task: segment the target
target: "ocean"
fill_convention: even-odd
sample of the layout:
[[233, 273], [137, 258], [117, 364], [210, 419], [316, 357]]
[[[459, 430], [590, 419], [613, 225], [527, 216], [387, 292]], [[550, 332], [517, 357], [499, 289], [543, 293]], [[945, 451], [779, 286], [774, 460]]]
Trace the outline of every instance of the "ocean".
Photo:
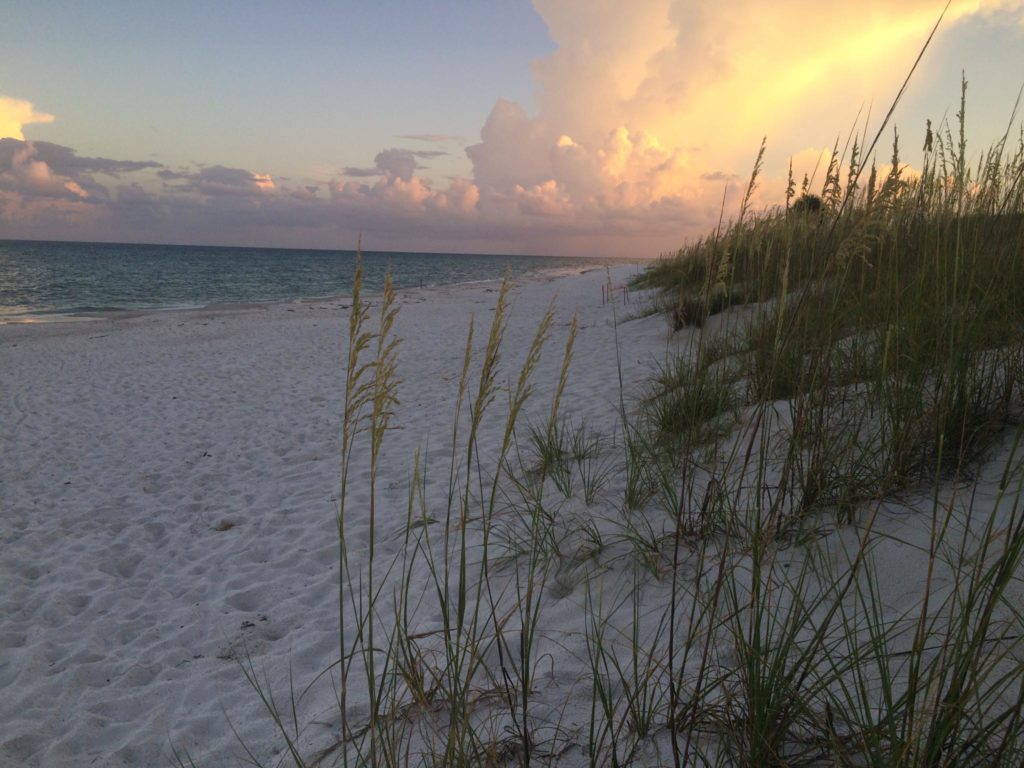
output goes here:
[[[28, 241], [0, 240], [0, 322], [29, 317], [117, 311], [195, 307], [232, 302], [258, 302], [350, 294], [356, 256], [355, 251]], [[363, 252], [364, 287], [373, 292], [381, 289], [389, 265], [397, 288], [501, 279], [508, 270], [514, 277], [540, 270], [577, 268], [593, 260], [558, 257], [431, 253]]]

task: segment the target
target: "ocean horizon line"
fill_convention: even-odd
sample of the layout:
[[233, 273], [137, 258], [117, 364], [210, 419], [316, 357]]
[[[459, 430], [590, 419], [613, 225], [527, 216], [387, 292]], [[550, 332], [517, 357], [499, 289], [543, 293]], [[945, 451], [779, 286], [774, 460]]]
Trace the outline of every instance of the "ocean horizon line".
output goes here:
[[415, 250], [311, 247], [258, 245], [233, 245], [194, 243], [173, 243], [130, 241], [84, 240], [72, 240], [0, 237], [0, 244], [64, 245], [160, 248], [195, 248], [199, 249], [245, 251], [253, 250], [264, 251], [287, 251], [317, 253], [332, 253], [372, 255], [458, 256], [525, 258], [577, 260], [583, 262], [631, 263], [639, 259], [624, 256], [576, 255], [448, 250]]

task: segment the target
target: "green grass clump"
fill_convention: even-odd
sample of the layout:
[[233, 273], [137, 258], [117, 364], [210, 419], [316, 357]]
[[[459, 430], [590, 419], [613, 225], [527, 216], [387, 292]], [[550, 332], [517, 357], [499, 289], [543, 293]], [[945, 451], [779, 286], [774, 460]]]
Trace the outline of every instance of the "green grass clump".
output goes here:
[[[709, 317], [745, 299], [755, 314], [725, 313], [721, 322], [738, 341], [738, 374], [751, 404], [784, 401], [793, 403], [792, 443], [784, 473], [805, 500], [796, 505], [802, 509], [820, 503], [849, 503], [920, 482], [939, 471], [947, 477], [967, 471], [1020, 409], [1020, 340], [1024, 331], [1024, 257], [1024, 137], [1013, 151], [1006, 136], [972, 168], [966, 164], [962, 104], [958, 142], [948, 130], [930, 135], [920, 174], [912, 174], [901, 162], [897, 140], [884, 179], [872, 167], [864, 182], [858, 154], [865, 140], [854, 140], [849, 157], [835, 150], [820, 196], [806, 194], [760, 216], [748, 216], [651, 268], [640, 282], [678, 300], [670, 311], [674, 325], [704, 325]], [[660, 416], [656, 421], [680, 436], [690, 429], [684, 420]], [[857, 437], [824, 452], [820, 443], [844, 431]], [[705, 385], [695, 382], [686, 397], [698, 401]], [[841, 185], [838, 168], [848, 161], [847, 181]], [[723, 414], [731, 404], [722, 399]]]
[[655, 376], [643, 403], [643, 412], [661, 449], [671, 453], [685, 446], [689, 447], [705, 443], [729, 428], [736, 397], [733, 386], [723, 369], [700, 366], [680, 357], [663, 365]]

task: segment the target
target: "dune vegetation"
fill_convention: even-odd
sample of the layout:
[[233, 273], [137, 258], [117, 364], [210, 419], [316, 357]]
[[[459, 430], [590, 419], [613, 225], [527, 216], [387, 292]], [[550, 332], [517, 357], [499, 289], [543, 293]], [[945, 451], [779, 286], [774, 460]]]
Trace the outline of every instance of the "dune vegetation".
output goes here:
[[[927, 129], [919, 173], [902, 165], [897, 136], [885, 173], [861, 165], [862, 137], [833, 152], [819, 195], [790, 178], [785, 206], [733, 224], [651, 268], [638, 282], [660, 290], [659, 301], [676, 329], [693, 328], [691, 354], [665, 365], [642, 404], [644, 436], [678, 476], [694, 477], [678, 505], [694, 529], [732, 542], [734, 557], [747, 557], [742, 570], [718, 573], [726, 608], [714, 603], [738, 656], [723, 707], [695, 704], [722, 739], [732, 765], [817, 764], [866, 765], [1017, 765], [1024, 757], [1020, 736], [1024, 673], [1020, 643], [1021, 534], [1019, 438], [1024, 375], [1024, 300], [1019, 290], [1024, 252], [1024, 136], [1006, 136], [969, 167], [965, 140], [966, 82], [956, 125]], [[894, 574], [872, 557], [879, 542], [894, 536], [878, 516], [894, 501], [915, 509], [918, 546], [928, 549], [916, 602], [895, 613], [888, 608]], [[826, 546], [821, 526], [849, 526], [859, 537], [842, 568], [834, 571], [811, 554]], [[781, 578], [775, 566], [790, 542], [804, 551], [800, 567]]]
[[[403, 537], [380, 548], [377, 467], [390, 429], [400, 345], [391, 332], [396, 310], [390, 282], [372, 310], [355, 282], [348, 337], [338, 523], [340, 567], [338, 660], [306, 688], [294, 682], [283, 697], [250, 661], [244, 668], [271, 716], [283, 763], [298, 765], [414, 765], [1019, 766], [1024, 758], [1024, 616], [1021, 422], [1024, 380], [1024, 138], [1009, 134], [970, 165], [965, 140], [966, 89], [956, 123], [928, 129], [919, 171], [904, 165], [897, 138], [886, 166], [869, 164], [878, 137], [853, 136], [833, 153], [822, 181], [790, 179], [785, 205], [757, 214], [748, 209], [765, 149], [760, 151], [739, 218], [643, 272], [633, 287], [666, 317], [679, 346], [648, 382], [618, 381], [613, 427], [598, 430], [576, 417], [563, 395], [572, 370], [575, 320], [558, 346], [562, 362], [552, 382], [536, 383], [538, 357], [553, 333], [551, 312], [542, 318], [523, 364], [506, 384], [501, 368], [508, 285], [500, 293], [484, 345], [468, 338], [442, 470], [425, 452], [412, 457]], [[331, 686], [338, 704], [330, 744], [310, 740], [301, 700], [314, 684]], [[346, 526], [369, 515], [369, 546], [352, 552]], [[354, 463], [369, 464], [369, 486], [354, 497], [349, 473]], [[584, 673], [563, 681], [555, 662], [566, 655], [582, 661]], [[427, 474], [441, 471], [449, 490], [442, 504], [427, 491]], [[541, 392], [544, 417], [526, 405]]]

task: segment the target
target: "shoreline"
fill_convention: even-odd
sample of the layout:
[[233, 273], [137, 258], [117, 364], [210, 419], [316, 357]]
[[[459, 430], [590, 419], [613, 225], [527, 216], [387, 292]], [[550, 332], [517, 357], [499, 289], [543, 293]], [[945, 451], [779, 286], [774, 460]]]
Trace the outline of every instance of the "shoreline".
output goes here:
[[[349, 293], [334, 293], [330, 294], [262, 299], [244, 299], [184, 305], [151, 305], [135, 307], [112, 307], [108, 309], [87, 310], [72, 308], [65, 310], [49, 310], [3, 313], [4, 308], [0, 306], [0, 326], [11, 325], [88, 321], [132, 317], [151, 313], [170, 312], [245, 309], [258, 306], [309, 301], [337, 301], [351, 298]], [[515, 276], [514, 279], [529, 279], [533, 278], [550, 279], [586, 272], [592, 269], [614, 268], [626, 265], [636, 266], [638, 271], [642, 260], [587, 258], [580, 257], [580, 266], [539, 267]], [[467, 280], [449, 283], [444, 282], [404, 286], [396, 290], [423, 290], [448, 286], [468, 286], [502, 281], [501, 276], [487, 279]], [[379, 290], [363, 290], [368, 295], [377, 295]]]
[[[0, 330], [6, 326], [19, 327], [73, 325], [107, 322], [115, 323], [164, 316], [190, 316], [194, 314], [243, 313], [328, 303], [342, 303], [351, 300], [351, 294], [330, 294], [321, 296], [308, 296], [260, 301], [226, 301], [194, 306], [177, 306], [130, 308], [91, 312], [48, 313], [0, 316]], [[559, 279], [586, 274], [602, 267], [591, 265], [578, 268], [549, 268], [511, 277], [511, 285], [516, 287], [532, 283], [548, 283]], [[466, 288], [500, 286], [504, 278], [491, 279], [395, 288], [396, 292], [409, 296], [425, 296]], [[370, 299], [380, 297], [381, 291], [364, 289], [362, 294]]]

